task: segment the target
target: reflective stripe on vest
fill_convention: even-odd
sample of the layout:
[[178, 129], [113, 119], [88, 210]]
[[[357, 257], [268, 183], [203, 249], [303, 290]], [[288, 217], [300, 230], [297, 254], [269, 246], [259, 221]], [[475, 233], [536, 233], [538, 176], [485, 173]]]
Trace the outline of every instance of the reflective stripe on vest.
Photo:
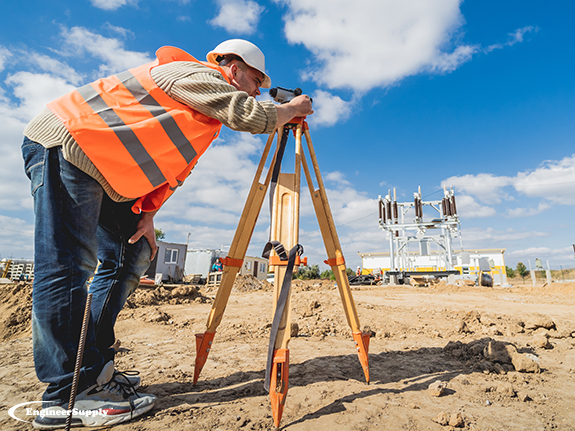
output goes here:
[[[158, 208], [184, 180], [199, 157], [217, 136], [222, 124], [172, 99], [155, 84], [150, 75], [152, 67], [174, 61], [198, 61], [188, 54], [176, 48], [164, 47], [157, 51], [158, 60], [116, 75], [101, 79], [78, 89], [47, 105], [63, 122], [78, 144], [115, 191], [121, 195], [130, 198], [145, 197], [157, 189], [156, 195], [147, 200], [150, 204], [140, 208], [149, 211]], [[216, 66], [201, 63], [219, 71], [227, 79], [222, 70]], [[169, 190], [164, 190], [163, 184], [168, 186]]]

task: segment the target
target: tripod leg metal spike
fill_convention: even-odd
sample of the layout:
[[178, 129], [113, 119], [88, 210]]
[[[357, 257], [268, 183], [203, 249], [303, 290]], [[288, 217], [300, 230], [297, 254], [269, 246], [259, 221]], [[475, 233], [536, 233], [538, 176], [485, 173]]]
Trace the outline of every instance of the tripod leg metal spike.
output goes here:
[[270, 396], [273, 418], [275, 427], [279, 428], [284, 407], [287, 398], [287, 394], [289, 387], [289, 349], [276, 349], [274, 352], [273, 364], [271, 372]]
[[215, 334], [215, 332], [207, 332], [207, 331], [201, 334], [196, 334], [196, 356], [194, 370], [193, 384], [196, 384], [202, 369], [205, 364], [212, 345]]
[[370, 380], [369, 367], [369, 359], [368, 354], [370, 337], [371, 333], [359, 332], [354, 332], [353, 337], [361, 366], [362, 366], [367, 383], [369, 384]]

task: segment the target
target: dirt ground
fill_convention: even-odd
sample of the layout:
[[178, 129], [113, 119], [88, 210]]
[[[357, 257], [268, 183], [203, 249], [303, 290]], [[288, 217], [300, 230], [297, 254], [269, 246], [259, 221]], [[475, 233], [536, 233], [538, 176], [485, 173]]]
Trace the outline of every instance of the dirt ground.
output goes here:
[[[553, 283], [549, 286], [529, 287], [528, 283], [510, 288], [438, 285], [430, 287], [398, 286], [361, 286], [352, 288], [361, 323], [374, 331], [369, 348], [371, 383], [366, 385], [336, 287], [332, 281], [294, 281], [292, 292], [293, 322], [298, 324], [299, 334], [290, 341], [290, 387], [281, 425], [282, 429], [324, 431], [347, 430], [575, 430], [575, 283]], [[213, 346], [197, 386], [192, 385], [196, 333], [202, 333], [216, 292], [188, 285], [138, 289], [121, 313], [116, 328], [122, 347], [116, 361], [119, 370], [139, 369], [142, 379], [142, 392], [156, 394], [158, 402], [149, 414], [113, 429], [122, 430], [274, 430], [268, 394], [263, 387], [272, 305], [272, 287], [267, 283], [245, 276], [237, 280]], [[30, 332], [30, 285], [23, 283], [15, 285], [0, 285], [0, 430], [28, 430], [32, 426], [12, 419], [6, 411], [19, 403], [39, 400], [45, 386], [35, 378]]]

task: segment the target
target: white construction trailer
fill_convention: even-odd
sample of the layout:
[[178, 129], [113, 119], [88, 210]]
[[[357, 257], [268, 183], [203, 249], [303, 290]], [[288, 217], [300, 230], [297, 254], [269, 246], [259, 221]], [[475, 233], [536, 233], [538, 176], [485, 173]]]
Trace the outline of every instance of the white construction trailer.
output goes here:
[[[158, 250], [156, 255], [146, 273], [149, 278], [156, 281], [166, 281], [172, 283], [179, 283], [183, 281], [184, 277], [184, 270], [186, 262], [186, 252], [187, 244], [170, 243], [159, 241], [157, 241]], [[155, 280], [160, 277], [159, 274], [161, 274], [161, 279]]]
[[[212, 266], [217, 258], [223, 258], [227, 256], [227, 252], [220, 249], [194, 249], [188, 251], [185, 269], [186, 275], [197, 275], [206, 280], [212, 270]], [[268, 260], [260, 257], [246, 256], [242, 267], [239, 274], [244, 275], [251, 275], [258, 279], [263, 280], [267, 279], [268, 265]]]

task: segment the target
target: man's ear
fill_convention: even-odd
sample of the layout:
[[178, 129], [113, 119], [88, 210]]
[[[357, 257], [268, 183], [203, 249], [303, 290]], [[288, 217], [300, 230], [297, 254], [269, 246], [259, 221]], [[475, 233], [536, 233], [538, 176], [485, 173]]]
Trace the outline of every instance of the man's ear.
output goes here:
[[231, 78], [235, 78], [239, 69], [238, 65], [234, 63], [231, 63], [229, 68], [230, 72]]

